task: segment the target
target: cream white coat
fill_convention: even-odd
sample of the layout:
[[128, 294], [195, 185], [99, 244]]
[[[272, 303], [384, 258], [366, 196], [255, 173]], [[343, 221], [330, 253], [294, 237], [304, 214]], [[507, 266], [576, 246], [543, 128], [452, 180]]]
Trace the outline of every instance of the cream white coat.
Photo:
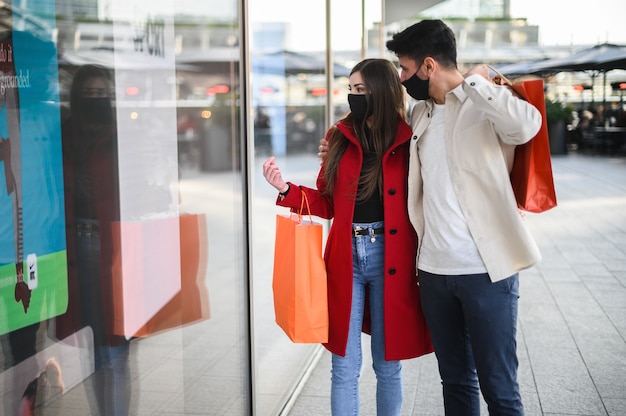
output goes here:
[[[446, 94], [445, 108], [446, 130], [444, 135], [451, 180], [470, 231], [492, 281], [501, 280], [535, 264], [541, 259], [539, 250], [520, 213], [511, 187], [509, 175], [512, 166], [515, 146], [527, 142], [537, 134], [541, 125], [541, 115], [535, 107], [514, 95], [509, 88], [496, 85], [479, 75], [471, 75], [466, 78], [460, 87]], [[418, 152], [419, 140], [429, 124], [433, 105], [431, 100], [417, 102], [411, 112], [411, 122], [413, 133], [410, 145], [410, 157], [408, 191], [408, 208], [410, 219], [419, 237], [418, 258], [424, 231], [423, 186], [420, 161]]]

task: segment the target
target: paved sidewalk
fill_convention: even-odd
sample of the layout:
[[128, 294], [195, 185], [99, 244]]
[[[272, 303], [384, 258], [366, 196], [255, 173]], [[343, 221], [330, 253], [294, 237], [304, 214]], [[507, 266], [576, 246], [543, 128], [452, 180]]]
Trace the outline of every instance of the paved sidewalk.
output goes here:
[[[518, 338], [518, 347], [520, 362], [519, 377], [526, 415], [609, 415], [626, 416], [626, 159], [572, 154], [552, 159], [559, 207], [542, 214], [527, 214], [527, 222], [542, 251], [543, 259], [539, 265], [521, 273], [520, 320]], [[403, 362], [404, 400], [402, 415], [444, 415], [435, 357], [431, 355]], [[319, 362], [289, 413], [291, 416], [330, 415], [330, 354], [324, 350]], [[375, 415], [375, 382], [369, 354], [369, 337], [363, 336], [364, 360], [361, 385], [361, 416]], [[483, 415], [489, 414], [483, 402]]]

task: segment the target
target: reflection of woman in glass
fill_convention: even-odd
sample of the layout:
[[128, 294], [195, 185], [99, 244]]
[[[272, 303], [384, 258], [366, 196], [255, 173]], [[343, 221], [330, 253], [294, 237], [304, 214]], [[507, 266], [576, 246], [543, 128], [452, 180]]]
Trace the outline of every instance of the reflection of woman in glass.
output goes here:
[[21, 151], [20, 135], [19, 102], [18, 90], [13, 53], [12, 37], [10, 32], [5, 32], [0, 41], [0, 110], [4, 109], [6, 115], [7, 137], [0, 137], [0, 161], [4, 161], [4, 170], [6, 181], [6, 193], [12, 196], [16, 271], [15, 300], [23, 304], [25, 314], [30, 304], [31, 292], [23, 277], [24, 246], [23, 235]]
[[116, 128], [113, 116], [112, 101], [112, 84], [108, 70], [97, 66], [87, 65], [76, 71], [70, 94], [70, 105], [71, 115], [63, 127], [64, 176], [66, 193], [66, 210], [69, 287], [69, 311], [59, 319], [60, 331], [59, 338], [85, 326], [89, 326], [93, 332], [95, 372], [91, 378], [98, 409], [93, 409], [93, 414], [110, 415], [125, 415], [129, 414], [130, 396], [129, 343], [124, 337], [113, 334], [112, 277], [113, 238], [111, 228], [112, 221], [119, 221], [119, 201]]

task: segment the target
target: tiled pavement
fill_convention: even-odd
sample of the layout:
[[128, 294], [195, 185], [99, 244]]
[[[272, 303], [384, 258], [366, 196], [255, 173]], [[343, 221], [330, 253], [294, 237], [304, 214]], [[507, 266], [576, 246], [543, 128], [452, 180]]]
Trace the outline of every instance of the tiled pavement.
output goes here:
[[[521, 289], [518, 346], [520, 362], [519, 377], [526, 415], [576, 415], [626, 415], [626, 159], [571, 154], [552, 158], [559, 207], [542, 214], [527, 214], [526, 220], [542, 251], [543, 260], [536, 266], [520, 274]], [[406, 361], [403, 368], [404, 392], [403, 415], [444, 415], [435, 357], [431, 355]], [[318, 363], [287, 414], [293, 416], [330, 415], [330, 354], [323, 349]], [[361, 416], [375, 415], [375, 380], [368, 351], [369, 339], [363, 336], [364, 360], [361, 383]], [[487, 414], [484, 402], [482, 414]]]

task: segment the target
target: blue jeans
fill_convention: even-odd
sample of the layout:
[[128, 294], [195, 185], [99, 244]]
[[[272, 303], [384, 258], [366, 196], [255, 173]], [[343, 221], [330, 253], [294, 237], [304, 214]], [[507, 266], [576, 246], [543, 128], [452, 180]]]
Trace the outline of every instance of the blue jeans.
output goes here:
[[451, 416], [480, 415], [480, 390], [491, 415], [524, 415], [517, 379], [518, 360], [516, 350], [516, 337], [519, 291], [519, 275], [515, 274], [506, 279], [492, 283], [487, 274], [448, 276], [436, 275], [419, 270], [419, 276], [423, 311], [430, 330], [442, 380], [445, 414]]
[[96, 400], [89, 400], [93, 415], [125, 416], [129, 414], [131, 399], [130, 344], [126, 342], [120, 342], [120, 345], [109, 345], [110, 334], [108, 333], [106, 320], [114, 318], [105, 315], [105, 303], [111, 300], [103, 299], [102, 286], [100, 239], [100, 232], [96, 230], [91, 230], [86, 227], [96, 227], [100, 224], [95, 220], [76, 219], [77, 230], [76, 235], [77, 275], [79, 279], [81, 310], [81, 316], [85, 323], [92, 328], [94, 339], [94, 373], [90, 378], [90, 394], [94, 396]]
[[92, 409], [92, 414], [103, 416], [126, 416], [130, 415], [131, 391], [130, 348], [130, 343], [117, 346], [104, 346], [96, 347], [96, 365], [101, 365], [95, 371], [89, 379], [95, 398], [95, 403], [90, 400], [90, 405]]
[[[359, 380], [362, 363], [361, 335], [366, 293], [369, 293], [369, 302], [371, 318], [371, 350], [373, 361], [373, 366], [377, 379], [376, 399], [378, 416], [395, 416], [400, 415], [402, 396], [401, 361], [385, 361], [384, 312], [384, 234], [374, 236], [376, 241], [372, 242], [370, 236], [352, 237], [353, 253], [353, 286], [349, 333], [346, 353], [344, 357], [332, 353], [331, 402], [332, 416], [359, 415]], [[363, 227], [379, 228], [383, 226], [382, 222], [367, 224], [353, 224]]]

